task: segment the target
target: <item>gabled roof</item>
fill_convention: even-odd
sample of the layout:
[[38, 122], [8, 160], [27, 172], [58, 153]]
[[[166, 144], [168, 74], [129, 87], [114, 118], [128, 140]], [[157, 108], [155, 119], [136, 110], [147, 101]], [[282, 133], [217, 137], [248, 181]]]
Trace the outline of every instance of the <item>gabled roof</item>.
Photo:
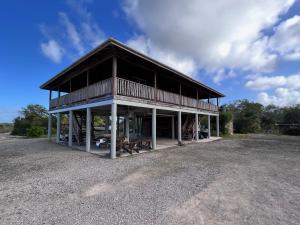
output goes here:
[[94, 49], [82, 57], [52, 78], [40, 86], [41, 89], [49, 89], [49, 85], [53, 82], [59, 78], [63, 76], [71, 70], [85, 61], [94, 55], [100, 52], [104, 49], [109, 46], [112, 46], [118, 49], [121, 49], [125, 51], [130, 54], [134, 55], [155, 65], [159, 67], [177, 75], [184, 79], [185, 79], [210, 91], [212, 92], [219, 97], [224, 97], [225, 95], [209, 87], [190, 77], [185, 74], [178, 71], [142, 53], [141, 53], [134, 49], [118, 41], [113, 38], [109, 38], [104, 42]]

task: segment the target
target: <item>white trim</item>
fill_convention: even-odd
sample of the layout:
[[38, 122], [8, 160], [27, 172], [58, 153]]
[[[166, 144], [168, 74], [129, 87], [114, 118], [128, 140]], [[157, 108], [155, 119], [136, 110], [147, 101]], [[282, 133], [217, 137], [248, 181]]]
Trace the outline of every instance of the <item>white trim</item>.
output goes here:
[[53, 113], [66, 112], [72, 110], [72, 111], [81, 109], [97, 107], [101, 106], [110, 105], [113, 103], [113, 100], [111, 99], [107, 100], [86, 104], [70, 107], [49, 111], [49, 113]]
[[157, 109], [170, 111], [192, 113], [196, 113], [204, 115], [209, 115], [216, 116], [219, 114], [217, 113], [209, 112], [201, 110], [184, 108], [180, 108], [176, 106], [172, 107], [156, 105], [152, 104], [148, 104], [136, 102], [131, 101], [114, 99], [113, 101], [117, 103], [119, 105], [125, 105], [138, 107], [147, 108], [151, 108], [151, 109], [155, 108]]

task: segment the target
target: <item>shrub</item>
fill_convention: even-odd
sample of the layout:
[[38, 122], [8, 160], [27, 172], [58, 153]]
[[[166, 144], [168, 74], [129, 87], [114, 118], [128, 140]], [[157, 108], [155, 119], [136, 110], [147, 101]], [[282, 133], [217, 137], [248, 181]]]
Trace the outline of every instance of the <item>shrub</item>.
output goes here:
[[27, 137], [38, 137], [42, 136], [45, 132], [43, 127], [37, 126], [33, 126], [27, 129], [27, 134], [26, 132]]

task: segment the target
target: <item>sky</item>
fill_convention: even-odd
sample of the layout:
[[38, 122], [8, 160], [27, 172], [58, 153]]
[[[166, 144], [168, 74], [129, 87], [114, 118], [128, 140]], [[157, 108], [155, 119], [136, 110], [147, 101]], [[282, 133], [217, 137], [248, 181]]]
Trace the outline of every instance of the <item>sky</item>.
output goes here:
[[112, 37], [218, 90], [227, 96], [221, 100], [221, 104], [233, 102], [238, 99], [248, 99], [265, 105], [290, 106], [300, 102], [300, 0], [217, 0], [213, 1], [199, 0], [182, 1], [178, 0], [101, 0], [72, 0], [50, 1], [31, 0], [25, 1], [10, 0], [1, 2], [0, 15], [0, 122], [10, 122], [18, 115], [21, 108], [29, 104], [41, 104], [48, 108], [48, 91], [41, 90], [39, 86], [109, 37]]

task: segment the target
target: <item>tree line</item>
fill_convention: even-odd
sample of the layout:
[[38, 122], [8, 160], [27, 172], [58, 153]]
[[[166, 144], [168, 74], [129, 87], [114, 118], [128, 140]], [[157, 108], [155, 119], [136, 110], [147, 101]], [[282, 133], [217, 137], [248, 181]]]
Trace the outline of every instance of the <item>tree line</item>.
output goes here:
[[[239, 100], [229, 104], [225, 104], [220, 107], [220, 128], [221, 134], [228, 134], [229, 125], [231, 122], [234, 133], [272, 133], [292, 135], [300, 135], [300, 105], [285, 107], [278, 107], [273, 105], [265, 106], [258, 103], [247, 101], [249, 100]], [[48, 111], [44, 106], [36, 104], [31, 104], [20, 111], [20, 116], [14, 119], [12, 135], [16, 135], [32, 137], [39, 137], [47, 134], [48, 120]], [[104, 123], [103, 118], [99, 117], [96, 117], [94, 123], [100, 126]], [[55, 133], [56, 121], [56, 117], [52, 117], [52, 125], [53, 133]], [[68, 119], [66, 118], [62, 118], [62, 123]]]

